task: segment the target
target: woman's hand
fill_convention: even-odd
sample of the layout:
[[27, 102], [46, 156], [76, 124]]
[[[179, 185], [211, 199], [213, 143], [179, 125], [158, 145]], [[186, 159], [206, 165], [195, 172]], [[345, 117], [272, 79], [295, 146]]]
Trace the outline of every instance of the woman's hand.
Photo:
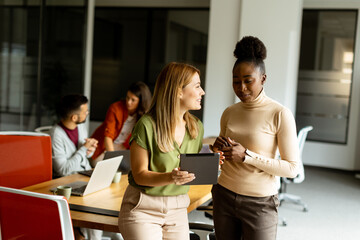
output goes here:
[[223, 147], [227, 147], [231, 146], [225, 137], [221, 136], [220, 136], [218, 137], [217, 137], [213, 145], [210, 145], [210, 149], [211, 148], [213, 152], [220, 152]]
[[213, 145], [210, 145], [210, 147], [212, 151], [220, 154], [219, 168], [221, 169], [221, 165], [223, 164], [226, 159], [225, 160], [224, 152], [222, 151], [220, 151], [224, 148], [233, 146], [231, 144], [226, 137], [220, 136], [218, 137], [217, 137]]
[[216, 150], [218, 151], [214, 151], [212, 152], [219, 153], [220, 154], [219, 163], [219, 171], [221, 169], [221, 165], [223, 164], [225, 159], [224, 154], [222, 151]]
[[173, 180], [176, 185], [182, 185], [189, 182], [193, 181], [195, 179], [195, 175], [193, 173], [189, 173], [186, 171], [180, 171], [180, 169], [178, 168], [176, 168], [172, 170], [171, 176]]
[[245, 154], [246, 149], [240, 144], [229, 138], [226, 139], [226, 140], [230, 146], [222, 148], [223, 154], [225, 158], [226, 161], [232, 161], [243, 162], [245, 158], [246, 152]]

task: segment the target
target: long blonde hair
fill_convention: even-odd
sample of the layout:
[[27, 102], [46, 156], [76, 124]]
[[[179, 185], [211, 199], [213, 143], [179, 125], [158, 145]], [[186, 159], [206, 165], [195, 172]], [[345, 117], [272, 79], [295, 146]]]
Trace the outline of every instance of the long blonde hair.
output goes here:
[[[174, 148], [175, 130], [180, 112], [180, 91], [190, 83], [195, 73], [201, 74], [197, 68], [188, 64], [182, 63], [171, 62], [164, 67], [158, 76], [155, 87], [151, 105], [148, 113], [155, 120], [155, 125], [156, 141], [160, 150], [163, 152], [171, 152]], [[183, 116], [192, 139], [196, 138], [198, 134], [198, 129], [197, 118], [196, 118], [188, 112]]]

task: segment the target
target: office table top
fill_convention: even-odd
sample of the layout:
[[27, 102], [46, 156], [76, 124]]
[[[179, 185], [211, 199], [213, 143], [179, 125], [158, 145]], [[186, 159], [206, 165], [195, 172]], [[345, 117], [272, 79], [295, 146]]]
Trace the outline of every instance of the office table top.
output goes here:
[[[125, 190], [128, 184], [127, 175], [122, 175], [120, 183], [112, 183], [109, 187], [94, 193], [87, 195], [83, 197], [71, 196], [69, 200], [69, 204], [74, 204], [83, 206], [115, 211], [119, 211]], [[74, 226], [97, 229], [113, 232], [118, 232], [118, 217], [79, 211], [71, 210], [71, 217]], [[64, 177], [41, 183], [23, 188], [25, 190], [41, 193], [52, 194], [50, 189], [62, 185], [76, 181], [88, 181], [90, 178], [80, 174], [76, 174]], [[190, 204], [187, 211], [190, 212], [211, 198], [211, 189], [212, 185], [192, 185], [189, 192]]]

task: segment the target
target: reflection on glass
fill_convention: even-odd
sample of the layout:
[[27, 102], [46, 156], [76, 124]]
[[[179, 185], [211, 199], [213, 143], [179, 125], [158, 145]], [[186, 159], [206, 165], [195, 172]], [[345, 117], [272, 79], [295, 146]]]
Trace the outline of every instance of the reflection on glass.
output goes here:
[[[113, 8], [96, 8], [95, 13], [93, 63], [91, 102], [91, 121], [103, 121], [110, 104], [125, 97], [127, 89], [133, 82], [144, 81], [153, 90], [157, 76], [163, 67], [170, 61], [186, 62], [194, 65], [200, 69], [203, 84], [205, 71], [209, 17], [209, 10], [189, 9], [177, 10], [173, 9]], [[202, 111], [193, 111], [197, 116], [202, 120]]]
[[39, 31], [39, 17], [40, 7], [34, 7], [28, 8], [20, 6], [0, 6], [0, 45], [1, 43], [0, 53], [0, 130], [28, 130], [27, 126], [35, 120], [36, 98], [36, 88], [38, 61], [38, 46], [34, 40], [38, 37]]
[[347, 135], [351, 86], [352, 80], [355, 30], [357, 18], [357, 11], [334, 11], [312, 10], [304, 10], [303, 19], [300, 58], [300, 64], [298, 84], [296, 119], [298, 130], [307, 125], [312, 125], [315, 129], [310, 132], [308, 138], [309, 140], [338, 143], [346, 143], [347, 139]]
[[[0, 112], [0, 130], [16, 130], [33, 131], [37, 127], [44, 125], [51, 125], [56, 121], [55, 104], [61, 96], [70, 93], [83, 93], [83, 52], [85, 21], [85, 4], [83, 0], [71, 0], [71, 6], [66, 6], [64, 1], [49, 0], [45, 1], [31, 1], [31, 5], [25, 1], [0, 1]], [[44, 11], [41, 16], [42, 3]]]

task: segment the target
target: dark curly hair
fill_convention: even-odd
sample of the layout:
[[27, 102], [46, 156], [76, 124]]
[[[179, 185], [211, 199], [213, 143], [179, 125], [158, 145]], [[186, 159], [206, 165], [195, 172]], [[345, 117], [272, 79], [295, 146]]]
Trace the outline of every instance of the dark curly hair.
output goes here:
[[251, 36], [245, 36], [238, 42], [237, 43], [234, 51], [234, 55], [237, 59], [234, 65], [234, 69], [239, 63], [244, 62], [249, 62], [254, 64], [255, 66], [260, 67], [262, 74], [265, 74], [265, 65], [263, 60], [265, 59], [267, 55], [267, 51], [265, 46], [261, 40], [255, 37]]

